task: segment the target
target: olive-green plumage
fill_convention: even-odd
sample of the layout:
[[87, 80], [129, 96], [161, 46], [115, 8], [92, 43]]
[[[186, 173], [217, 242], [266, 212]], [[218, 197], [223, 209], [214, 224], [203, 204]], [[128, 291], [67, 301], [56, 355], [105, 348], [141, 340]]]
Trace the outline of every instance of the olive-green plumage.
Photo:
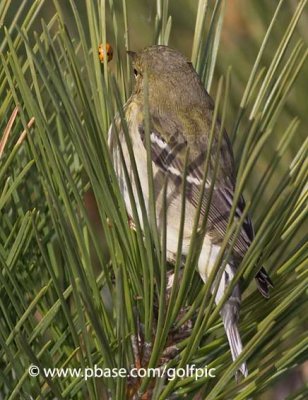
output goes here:
[[[125, 106], [125, 115], [146, 206], [148, 202], [147, 156], [145, 142], [144, 100], [146, 89], [149, 117], [152, 164], [156, 202], [157, 226], [161, 228], [162, 220], [163, 188], [166, 174], [169, 179], [167, 195], [167, 252], [169, 260], [175, 260], [176, 255], [181, 211], [181, 198], [185, 157], [188, 153], [186, 184], [186, 202], [184, 234], [182, 252], [184, 257], [188, 252], [195, 214], [201, 191], [207, 153], [210, 151], [210, 162], [204, 190], [201, 213], [203, 215], [207, 205], [216, 162], [218, 157], [218, 167], [208, 215], [207, 228], [198, 264], [201, 278], [206, 281], [213, 267], [226, 232], [235, 189], [235, 170], [232, 149], [225, 130], [219, 146], [220, 123], [216, 121], [212, 146], [209, 150], [209, 138], [213, 121], [214, 104], [190, 62], [180, 53], [166, 46], [152, 46], [139, 53], [130, 52], [136, 80], [134, 91]], [[220, 281], [216, 283], [218, 289], [215, 300], [219, 302], [228, 284], [234, 276], [238, 264], [245, 254], [254, 236], [251, 220], [247, 217], [232, 250], [233, 258], [227, 265]], [[234, 360], [243, 349], [237, 325], [240, 299], [240, 288], [236, 285], [229, 299], [220, 310]], [[132, 215], [132, 211], [118, 145], [112, 128], [108, 139], [115, 169], [126, 205], [128, 213]], [[119, 137], [133, 188], [139, 216], [142, 219], [135, 187], [135, 178], [133, 173], [124, 135], [121, 129], [121, 122], [117, 117], [116, 121], [120, 132]], [[256, 277], [260, 291], [264, 296], [268, 298], [268, 287], [272, 284], [263, 267]], [[239, 199], [236, 210], [236, 217], [240, 218], [245, 205], [243, 198]], [[242, 373], [247, 376], [247, 368], [245, 362], [239, 367]]]

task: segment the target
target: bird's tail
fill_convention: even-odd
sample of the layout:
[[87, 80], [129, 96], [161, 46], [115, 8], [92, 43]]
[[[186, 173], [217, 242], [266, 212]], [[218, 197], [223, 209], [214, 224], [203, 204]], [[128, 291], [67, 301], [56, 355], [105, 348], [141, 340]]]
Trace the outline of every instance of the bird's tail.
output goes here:
[[[230, 348], [233, 361], [235, 361], [240, 355], [243, 349], [242, 343], [239, 331], [237, 322], [234, 318], [234, 314], [233, 316], [228, 315], [229, 313], [224, 314], [224, 309], [223, 307], [221, 314], [223, 321], [225, 330], [228, 340]], [[248, 369], [245, 361], [239, 366], [239, 370], [245, 378], [248, 374]], [[227, 302], [224, 307], [228, 306]]]
[[[237, 284], [234, 288], [230, 297], [224, 304], [220, 311], [221, 316], [223, 321], [224, 327], [228, 340], [230, 348], [233, 361], [234, 361], [239, 357], [241, 353], [243, 348], [241, 339], [238, 327], [238, 323], [240, 304], [241, 299], [239, 285]], [[219, 283], [215, 298], [216, 305], [218, 304], [226, 290], [228, 285], [234, 277], [234, 272], [233, 267], [229, 264], [227, 264], [224, 272]], [[239, 367], [239, 371], [246, 377], [248, 373], [246, 362], [243, 362]]]

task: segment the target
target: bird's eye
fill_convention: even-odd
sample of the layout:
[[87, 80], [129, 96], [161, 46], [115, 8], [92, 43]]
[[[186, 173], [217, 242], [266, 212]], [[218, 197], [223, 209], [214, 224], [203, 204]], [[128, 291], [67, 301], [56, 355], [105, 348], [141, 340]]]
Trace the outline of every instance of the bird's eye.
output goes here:
[[138, 72], [136, 68], [135, 67], [133, 71], [135, 76], [136, 78], [138, 74]]

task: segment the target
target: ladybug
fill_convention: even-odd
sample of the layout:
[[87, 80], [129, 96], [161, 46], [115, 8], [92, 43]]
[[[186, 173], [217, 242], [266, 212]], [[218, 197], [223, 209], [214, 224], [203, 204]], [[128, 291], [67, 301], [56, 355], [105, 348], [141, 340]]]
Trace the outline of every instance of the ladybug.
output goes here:
[[[107, 41], [106, 46], [107, 62], [110, 62], [112, 60], [113, 56], [113, 50], [110, 44]], [[100, 44], [98, 47], [98, 52], [99, 58], [102, 64], [104, 62], [105, 52], [103, 48], [103, 44]]]

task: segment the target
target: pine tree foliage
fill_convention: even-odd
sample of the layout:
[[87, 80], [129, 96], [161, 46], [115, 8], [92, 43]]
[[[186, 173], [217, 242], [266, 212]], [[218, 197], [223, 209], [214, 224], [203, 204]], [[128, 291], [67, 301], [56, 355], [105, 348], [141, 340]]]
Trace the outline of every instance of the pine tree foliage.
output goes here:
[[[0, 399], [99, 399], [154, 398], [256, 399], [307, 359], [308, 340], [304, 327], [307, 322], [307, 248], [304, 227], [307, 211], [307, 140], [300, 144], [282, 173], [280, 162], [290, 150], [300, 122], [296, 115], [285, 125], [277, 143], [273, 146], [273, 133], [284, 113], [287, 98], [307, 58], [307, 46], [303, 39], [296, 39], [298, 25], [307, 1], [299, 0], [286, 18], [280, 19], [286, 1], [281, 0], [275, 10], [253, 65], [240, 103], [236, 104], [232, 139], [236, 149], [238, 174], [235, 200], [248, 187], [255, 165], [271, 143], [270, 159], [250, 193], [245, 212], [251, 212], [256, 222], [256, 237], [239, 268], [236, 280], [243, 276], [246, 289], [243, 296], [240, 328], [245, 346], [241, 358], [233, 364], [219, 314], [219, 307], [215, 307], [208, 288], [215, 275], [204, 286], [195, 271], [198, 246], [192, 246], [183, 267], [180, 255], [174, 267], [166, 261], [166, 232], [158, 233], [152, 216], [144, 212], [144, 230], [135, 214], [135, 229], [128, 223], [125, 208], [114, 173], [107, 145], [108, 128], [117, 111], [123, 119], [122, 107], [129, 95], [132, 85], [131, 67], [124, 51], [130, 48], [128, 2], [116, 0], [80, 1], [22, 1], [16, 10], [11, 2], [0, 0], [1, 31], [0, 50], [0, 116]], [[225, 0], [199, 0], [191, 56], [193, 64], [216, 101], [215, 113], [225, 125], [228, 102], [232, 100], [231, 74], [227, 67], [213, 94], [217, 57], [219, 53], [225, 6]], [[35, 365], [42, 372], [44, 368], [124, 368], [128, 371], [140, 361], [136, 359], [136, 342], [148, 367], [185, 368], [189, 365], [216, 369], [216, 378], [187, 376], [183, 378], [86, 378], [81, 376], [29, 376], [29, 367]], [[153, 42], [168, 44], [173, 27], [169, 1], [157, 1]], [[260, 264], [266, 265], [275, 284], [270, 301], [261, 299], [252, 281]], [[97, 53], [98, 44], [107, 42], [106, 25], [113, 31], [114, 65], [100, 64]], [[214, 272], [218, 272], [228, 253], [227, 242], [233, 233], [237, 234], [242, 222], [232, 217], [221, 255]], [[243, 359], [247, 359], [250, 373], [246, 379], [237, 383], [233, 376]], [[174, 286], [166, 298], [166, 284], [171, 269], [176, 275]], [[303, 387], [289, 399], [301, 399], [307, 395], [307, 387]], [[273, 28], [283, 23], [279, 38], [273, 39]], [[190, 328], [188, 337], [176, 336], [185, 326]], [[271, 59], [265, 63], [267, 49], [271, 48]], [[258, 207], [266, 195], [266, 207]], [[183, 206], [181, 218], [183, 223], [185, 210]], [[199, 234], [195, 231], [195, 244]]]

